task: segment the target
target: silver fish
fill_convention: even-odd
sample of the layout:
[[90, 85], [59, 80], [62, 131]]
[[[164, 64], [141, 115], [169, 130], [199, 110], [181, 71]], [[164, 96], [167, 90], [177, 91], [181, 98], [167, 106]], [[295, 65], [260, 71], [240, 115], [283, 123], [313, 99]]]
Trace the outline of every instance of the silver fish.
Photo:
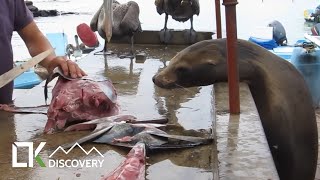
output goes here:
[[164, 124], [158, 124], [154, 122], [159, 122], [164, 123], [163, 119], [157, 120], [139, 121], [135, 117], [128, 115], [119, 115], [117, 116], [113, 116], [106, 118], [102, 118], [95, 120], [77, 124], [69, 127], [65, 131], [76, 130], [83, 130], [94, 129], [92, 133], [74, 142], [62, 146], [65, 148], [69, 148], [76, 142], [80, 144], [85, 142], [90, 141], [118, 146], [128, 147], [132, 148], [137, 142], [141, 142], [145, 143], [148, 149], [158, 149], [179, 148], [183, 148], [192, 147], [203, 144], [207, 144], [211, 142], [213, 138], [205, 138], [189, 136], [171, 135], [160, 129], [159, 128], [167, 126]]

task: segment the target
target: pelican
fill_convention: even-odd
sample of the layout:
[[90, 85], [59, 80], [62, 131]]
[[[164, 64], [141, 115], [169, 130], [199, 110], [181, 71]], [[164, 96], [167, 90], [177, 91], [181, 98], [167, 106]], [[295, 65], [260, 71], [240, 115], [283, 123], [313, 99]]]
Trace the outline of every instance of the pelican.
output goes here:
[[194, 43], [196, 39], [196, 32], [193, 28], [193, 18], [194, 14], [199, 15], [200, 11], [199, 0], [155, 0], [155, 4], [157, 9], [157, 11], [160, 15], [164, 13], [165, 13], [165, 23], [164, 27], [160, 32], [160, 40], [163, 42], [167, 43], [169, 42], [171, 38], [171, 34], [167, 27], [168, 15], [171, 15], [173, 19], [180, 22], [184, 22], [190, 20], [191, 24], [191, 26], [190, 30], [187, 30], [185, 34], [185, 38], [189, 40], [190, 43]]
[[101, 37], [105, 39], [105, 50], [106, 48], [106, 43], [110, 42], [111, 36], [120, 38], [126, 36], [130, 36], [131, 40], [131, 50], [130, 52], [132, 58], [133, 54], [133, 47], [134, 33], [142, 31], [141, 24], [139, 19], [139, 15], [140, 11], [137, 3], [133, 1], [130, 1], [126, 3], [120, 4], [119, 2], [110, 0], [104, 0], [103, 4], [94, 16], [91, 21], [90, 26], [93, 31], [97, 31]]
[[112, 4], [113, 0], [104, 0], [102, 5], [99, 9], [94, 15], [90, 23], [90, 28], [94, 31], [98, 31], [99, 35], [105, 40], [103, 51], [105, 55], [107, 52], [107, 43], [109, 43], [111, 39], [112, 35], [113, 14], [112, 8]]

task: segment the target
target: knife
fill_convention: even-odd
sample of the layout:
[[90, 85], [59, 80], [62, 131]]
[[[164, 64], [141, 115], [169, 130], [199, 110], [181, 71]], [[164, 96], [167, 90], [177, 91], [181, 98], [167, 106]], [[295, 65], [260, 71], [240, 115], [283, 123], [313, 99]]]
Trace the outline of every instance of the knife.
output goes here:
[[1, 88], [10, 82], [23, 73], [33, 67], [37, 64], [39, 63], [47, 57], [53, 52], [53, 49], [50, 49], [46, 51], [39, 54], [26, 62], [22, 64], [17, 66], [5, 73], [0, 76], [0, 88]]

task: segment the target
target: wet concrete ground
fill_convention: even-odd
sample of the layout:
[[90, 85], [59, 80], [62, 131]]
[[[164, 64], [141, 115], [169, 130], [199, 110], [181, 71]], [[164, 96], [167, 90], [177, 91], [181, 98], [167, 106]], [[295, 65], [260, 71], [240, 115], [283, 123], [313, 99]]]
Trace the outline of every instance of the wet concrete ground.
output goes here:
[[215, 108], [216, 115], [215, 128], [216, 140], [219, 175], [219, 179], [224, 180], [245, 179], [243, 180], [268, 179], [276, 180], [279, 179], [266, 138], [264, 133], [262, 124], [252, 96], [248, 86], [246, 83], [239, 83], [240, 107], [241, 114], [237, 115], [230, 115], [229, 111], [228, 84], [226, 83], [218, 83], [214, 84]]
[[[129, 51], [130, 45], [125, 45], [110, 46], [114, 54], [107, 57], [107, 67], [103, 56], [88, 56], [77, 62], [89, 75], [98, 77], [103, 76], [109, 77], [113, 81], [118, 92], [119, 102], [123, 113], [134, 115], [142, 119], [156, 118], [165, 116], [169, 118], [169, 123], [174, 124], [181, 127], [171, 129], [170, 133], [181, 134], [186, 133], [206, 136], [211, 133], [212, 125], [215, 115], [213, 86], [200, 87], [183, 89], [165, 90], [157, 87], [152, 83], [151, 78], [155, 73], [162, 69], [175, 54], [184, 47], [180, 46], [173, 46], [168, 48], [156, 46], [135, 46], [137, 53], [146, 53], [148, 59], [143, 63], [136, 63], [135, 59], [119, 59], [118, 55]], [[148, 154], [146, 174], [146, 178], [152, 180], [172, 179], [191, 180], [195, 179], [206, 180], [218, 177], [222, 179], [235, 179], [229, 174], [236, 175], [242, 179], [257, 179], [253, 177], [272, 179], [277, 179], [274, 169], [267, 165], [272, 162], [265, 147], [257, 148], [255, 143], [264, 139], [261, 135], [261, 127], [251, 124], [252, 116], [256, 117], [250, 110], [249, 106], [244, 106], [249, 111], [240, 116], [239, 125], [227, 124], [229, 117], [222, 111], [216, 112], [221, 124], [217, 124], [217, 129], [223, 136], [218, 137], [218, 147], [214, 144], [188, 149], [152, 152]], [[3, 134], [0, 138], [0, 179], [50, 179], [54, 180], [61, 179], [98, 179], [103, 175], [112, 171], [123, 160], [129, 149], [90, 143], [83, 145], [84, 149], [88, 151], [94, 146], [103, 154], [103, 159], [96, 152], [87, 156], [78, 147], [69, 154], [56, 153], [53, 157], [55, 159], [105, 160], [102, 168], [42, 168], [34, 161], [34, 168], [12, 168], [11, 144], [16, 141], [25, 141], [34, 142], [34, 148], [41, 142], [47, 143], [40, 154], [42, 160], [46, 163], [52, 150], [63, 144], [78, 139], [89, 132], [77, 132], [59, 133], [52, 135], [46, 135], [42, 134], [43, 129], [46, 122], [46, 116], [33, 114], [13, 114], [0, 112], [0, 130]], [[43, 89], [43, 83], [31, 90], [15, 90], [15, 105], [20, 106], [35, 106], [44, 104]], [[27, 149], [23, 149], [17, 153], [19, 161], [27, 161]], [[318, 124], [320, 128], [320, 111], [316, 110]], [[319, 168], [315, 179], [320, 179]], [[55, 85], [52, 81], [50, 88]], [[224, 104], [222, 109], [227, 109]], [[254, 160], [258, 163], [250, 163]], [[225, 99], [223, 94], [220, 98]]]
[[[122, 109], [122, 113], [134, 115], [142, 119], [149, 119], [167, 116], [170, 124], [177, 125], [181, 128], [174, 128], [168, 133], [181, 134], [184, 130], [193, 134], [210, 135], [214, 116], [213, 109], [212, 86], [183, 89], [167, 90], [156, 87], [150, 78], [163, 67], [182, 47], [172, 47], [168, 48], [156, 46], [135, 46], [137, 52], [145, 52], [148, 59], [143, 63], [136, 63], [134, 59], [119, 59], [117, 48], [129, 53], [129, 45], [120, 45], [111, 47], [115, 54], [107, 56], [107, 67], [103, 56], [88, 56], [77, 62], [91, 76], [106, 76], [113, 81], [118, 92], [119, 103]], [[107, 145], [88, 143], [83, 146], [88, 152], [94, 145], [104, 156], [104, 163], [102, 168], [42, 168], [34, 161], [34, 168], [12, 168], [11, 162], [11, 146], [13, 142], [18, 141], [34, 142], [34, 149], [41, 142], [47, 142], [40, 154], [41, 158], [46, 164], [53, 149], [65, 143], [70, 142], [83, 136], [89, 132], [79, 132], [57, 133], [53, 135], [46, 135], [42, 133], [47, 119], [45, 115], [31, 114], [13, 114], [0, 112], [1, 125], [0, 168], [1, 179], [50, 179], [54, 180], [75, 179], [98, 179], [103, 175], [113, 170], [123, 160], [129, 149], [114, 147]], [[215, 146], [213, 142], [211, 145], [201, 146], [189, 149], [158, 151], [148, 154], [146, 173], [147, 179], [185, 180], [190, 179], [213, 179], [212, 150]], [[43, 83], [29, 91], [25, 90], [17, 90], [14, 94], [16, 106], [35, 106], [44, 104]], [[78, 147], [66, 156], [60, 152], [52, 157], [58, 159], [102, 159], [97, 153], [92, 153], [87, 157]], [[18, 150], [18, 161], [27, 161], [27, 149]], [[52, 81], [49, 87], [55, 86]]]

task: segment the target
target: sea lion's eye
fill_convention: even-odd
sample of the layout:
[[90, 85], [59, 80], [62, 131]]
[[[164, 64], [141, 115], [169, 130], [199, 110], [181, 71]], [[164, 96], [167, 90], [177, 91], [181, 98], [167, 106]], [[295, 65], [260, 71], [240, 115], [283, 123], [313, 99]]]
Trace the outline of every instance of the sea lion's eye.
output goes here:
[[188, 72], [189, 70], [189, 68], [183, 67], [178, 67], [177, 69], [176, 67], [176, 72], [179, 73], [183, 74]]

